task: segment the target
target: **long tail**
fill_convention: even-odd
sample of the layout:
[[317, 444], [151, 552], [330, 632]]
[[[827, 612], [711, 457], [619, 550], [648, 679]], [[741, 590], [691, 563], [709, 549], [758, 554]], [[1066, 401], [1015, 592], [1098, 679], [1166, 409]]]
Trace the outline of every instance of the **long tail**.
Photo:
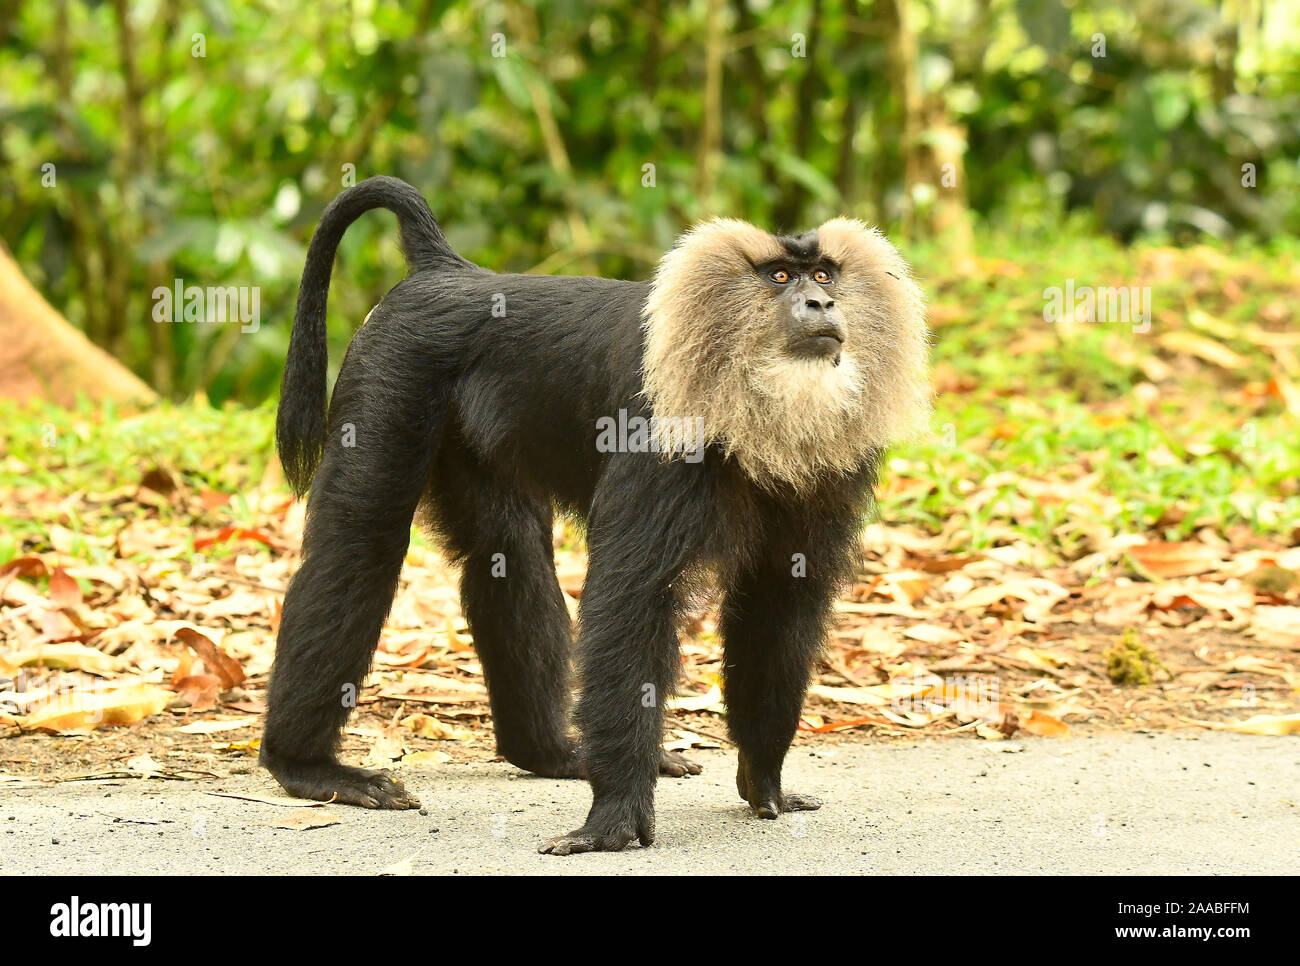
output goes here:
[[374, 176], [342, 192], [325, 210], [311, 240], [300, 285], [277, 416], [276, 435], [278, 453], [287, 479], [297, 495], [304, 494], [320, 461], [327, 431], [327, 353], [326, 306], [334, 256], [344, 232], [363, 212], [382, 207], [397, 214], [403, 248], [410, 272], [445, 264], [471, 265], [451, 248], [422, 195], [413, 186], [395, 177]]

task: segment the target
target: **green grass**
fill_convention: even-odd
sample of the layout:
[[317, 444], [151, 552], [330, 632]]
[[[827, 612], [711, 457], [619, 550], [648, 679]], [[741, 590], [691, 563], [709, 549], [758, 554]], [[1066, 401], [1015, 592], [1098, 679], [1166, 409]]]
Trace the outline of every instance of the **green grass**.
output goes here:
[[[120, 491], [131, 493], [150, 469], [163, 469], [188, 488], [232, 494], [231, 504], [220, 511], [227, 525], [253, 522], [242, 496], [260, 481], [273, 451], [273, 407], [215, 409], [205, 403], [162, 404], [146, 412], [123, 415], [111, 404], [101, 409], [85, 402], [72, 411], [52, 406], [0, 401], [0, 562], [25, 550], [49, 548], [49, 526], [58, 524], [82, 538], [73, 544], [73, 554], [102, 563], [109, 556], [93, 542], [110, 535], [131, 519], [155, 510], [126, 500], [107, 505], [62, 498], [80, 494], [101, 497]], [[164, 502], [156, 511], [161, 522], [185, 526], [192, 521], [175, 514]]]
[[[1204, 525], [1223, 533], [1242, 525], [1264, 536], [1290, 537], [1300, 525], [1300, 438], [1295, 419], [1275, 400], [1249, 404], [1242, 395], [1243, 386], [1268, 382], [1278, 363], [1245, 335], [1252, 326], [1282, 333], [1297, 326], [1293, 306], [1300, 272], [1300, 243], [1208, 248], [1170, 254], [1153, 247], [1128, 249], [1099, 238], [1061, 238], [1034, 245], [992, 240], [975, 270], [961, 270], [938, 248], [915, 253], [918, 274], [926, 278], [935, 320], [934, 356], [941, 389], [945, 374], [958, 374], [962, 385], [937, 397], [932, 436], [895, 450], [906, 476], [930, 484], [898, 493], [887, 487], [881, 506], [882, 518], [940, 529], [956, 515], [964, 518], [972, 550], [1004, 539], [1006, 528], [1065, 557], [1075, 556], [1086, 535], [1102, 523], [1115, 532], [1142, 532], [1182, 540]], [[1150, 285], [1153, 303], [1150, 331], [1141, 334], [1125, 323], [1055, 324], [1043, 320], [1044, 288], [1064, 285], [1069, 277], [1078, 285]], [[1239, 370], [1228, 372], [1196, 360], [1160, 352], [1164, 333], [1206, 330], [1245, 361]], [[1067, 506], [1027, 494], [1025, 481], [1057, 480], [1066, 483], [1096, 472], [1095, 498], [1077, 497]], [[1004, 472], [1014, 474], [983, 507], [969, 506], [961, 491]], [[1143, 389], [1153, 397], [1149, 405], [1139, 398], [1143, 361], [1155, 355], [1173, 367], [1174, 375]], [[1015, 515], [1008, 514], [1008, 498], [1025, 497]], [[1157, 269], [1169, 257], [1174, 268]]]
[[[1244, 526], [1260, 536], [1286, 539], [1300, 532], [1300, 436], [1294, 418], [1275, 400], [1242, 389], [1267, 382], [1278, 363], [1244, 335], [1253, 326], [1282, 332], [1300, 323], [1292, 312], [1300, 269], [1300, 243], [1165, 254], [1154, 249], [1129, 250], [1096, 238], [1064, 238], [1031, 245], [986, 238], [984, 259], [954, 263], [937, 248], [912, 252], [933, 307], [937, 397], [933, 435], [898, 448], [886, 472], [881, 518], [936, 530], [957, 525], [970, 550], [1021, 538], [1067, 560], [1083, 552], [1099, 527], [1182, 540], [1204, 526], [1224, 534]], [[95, 506], [93, 496], [135, 486], [146, 471], [159, 466], [194, 488], [234, 494], [212, 525], [253, 522], [241, 496], [259, 483], [273, 452], [273, 405], [216, 410], [205, 403], [167, 404], [130, 417], [84, 405], [74, 411], [0, 401], [0, 560], [49, 545], [48, 530], [53, 523], [86, 536], [85, 555], [103, 556], [93, 542], [121, 526], [125, 515], [154, 512], [138, 505]], [[1043, 290], [1071, 278], [1079, 285], [1152, 285], [1152, 330], [1142, 335], [1122, 324], [1056, 325], [1043, 321]], [[1160, 348], [1161, 335], [1182, 329], [1204, 334], [1207, 325], [1217, 341], [1246, 360], [1233, 372]], [[1161, 359], [1173, 374], [1145, 387], [1144, 361]], [[1096, 481], [1060, 503], [1055, 495], [1091, 472]], [[91, 494], [92, 501], [64, 500], [72, 494]], [[1156, 274], [1161, 258], [1178, 260]]]
[[191, 486], [233, 493], [258, 481], [272, 452], [274, 411], [271, 403], [252, 410], [231, 406], [219, 411], [203, 403], [162, 404], [145, 412], [122, 415], [112, 403], [100, 408], [86, 402], [74, 409], [0, 401], [3, 426], [0, 431], [5, 463], [0, 469], [0, 485], [44, 486], [69, 491], [93, 486], [101, 490], [136, 483], [144, 472], [155, 466], [173, 472]]
[[[1300, 436], [1288, 418], [1257, 419], [1257, 446], [1241, 448], [1238, 435], [1221, 427], [1212, 411], [1199, 423], [1183, 424], [1176, 408], [1116, 422], [1104, 418], [1075, 399], [1060, 394], [1032, 403], [1022, 399], [991, 398], [952, 406], [940, 399], [935, 418], [935, 426], [953, 425], [956, 444], [946, 446], [941, 433], [898, 449], [892, 456], [907, 463], [903, 472], [930, 485], [896, 494], [887, 486], [880, 508], [882, 519], [897, 523], [911, 522], [938, 531], [957, 513], [969, 518], [971, 549], [981, 549], [997, 538], [989, 535], [992, 522], [1009, 525], [1029, 540], [1073, 558], [1075, 542], [1102, 522], [1116, 532], [1153, 532], [1167, 539], [1184, 539], [1204, 525], [1221, 532], [1242, 524], [1259, 533], [1286, 536], [1300, 528], [1300, 504], [1296, 482], [1300, 477]], [[1007, 472], [1018, 478], [998, 487], [999, 497], [1025, 496], [1028, 509], [1011, 518], [997, 498], [977, 510], [966, 505], [960, 488]], [[1090, 470], [1098, 474], [1094, 497], [1073, 496], [1069, 509], [1028, 492], [1023, 481], [1058, 480], [1067, 485]], [[1281, 501], [1282, 512], [1261, 519], [1255, 509], [1263, 499]], [[1008, 438], [992, 437], [993, 428], [1013, 424], [1017, 432]], [[1186, 448], [1190, 443], [1216, 447], [1206, 455], [1191, 455]], [[1147, 455], [1159, 447], [1168, 451], [1172, 461], [1152, 461]]]

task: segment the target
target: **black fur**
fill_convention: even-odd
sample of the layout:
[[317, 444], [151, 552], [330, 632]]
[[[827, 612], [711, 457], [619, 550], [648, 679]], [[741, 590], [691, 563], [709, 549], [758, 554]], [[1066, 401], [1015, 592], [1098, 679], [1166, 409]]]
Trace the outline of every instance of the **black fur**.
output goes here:
[[791, 257], [802, 262], [811, 264], [816, 261], [820, 253], [820, 244], [816, 231], [810, 231], [801, 235], [795, 236], [778, 236], [777, 239]]
[[346, 229], [364, 212], [383, 206], [397, 213], [403, 249], [411, 270], [428, 270], [446, 266], [473, 267], [450, 248], [421, 194], [412, 186], [394, 177], [374, 177], [340, 194], [325, 210], [310, 242], [298, 298], [277, 419], [277, 449], [288, 480], [298, 496], [304, 493], [321, 458], [326, 428], [326, 303], [335, 252]]
[[[394, 178], [374, 178], [346, 191], [327, 209], [313, 238], [304, 272], [277, 425], [281, 458], [296, 491], [311, 485], [302, 562], [285, 598], [261, 759], [290, 793], [381, 808], [414, 807], [417, 801], [388, 775], [342, 766], [337, 759], [338, 736], [369, 665], [394, 593], [414, 513], [422, 507], [446, 547], [463, 565], [462, 602], [486, 675], [499, 751], [511, 762], [546, 776], [587, 776], [595, 798], [585, 826], [542, 847], [551, 852], [606, 850], [653, 841], [655, 775], [699, 769], [661, 751], [662, 707], [679, 673], [677, 626], [696, 575], [711, 568], [724, 589], [725, 682], [731, 732], [739, 748], [738, 790], [761, 817], [819, 804], [781, 789], [781, 771], [813, 663], [830, 620], [836, 589], [852, 572], [859, 526], [870, 505], [876, 460], [802, 495], [758, 487], [718, 450], [693, 463], [649, 453], [600, 453], [596, 445], [599, 417], [651, 413], [641, 391], [643, 283], [589, 278], [498, 275], [473, 265], [451, 250], [418, 192]], [[397, 212], [411, 273], [388, 294], [350, 343], [326, 418], [324, 311], [332, 259], [342, 232], [359, 214], [376, 206]], [[580, 610], [577, 740], [568, 731], [569, 621], [552, 565], [552, 507], [586, 520], [590, 562]], [[504, 296], [504, 317], [493, 317], [494, 296]]]

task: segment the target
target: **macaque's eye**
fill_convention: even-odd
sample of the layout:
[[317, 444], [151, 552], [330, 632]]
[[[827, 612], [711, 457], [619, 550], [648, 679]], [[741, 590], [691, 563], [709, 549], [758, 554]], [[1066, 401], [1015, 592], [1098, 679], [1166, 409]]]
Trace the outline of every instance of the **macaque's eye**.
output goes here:
[[812, 277], [814, 281], [820, 284], [827, 284], [831, 281], [831, 277], [829, 273], [823, 269], [819, 269], [814, 272]]
[[786, 284], [791, 280], [791, 276], [789, 272], [783, 269], [778, 269], [770, 272], [770, 278], [778, 284]]

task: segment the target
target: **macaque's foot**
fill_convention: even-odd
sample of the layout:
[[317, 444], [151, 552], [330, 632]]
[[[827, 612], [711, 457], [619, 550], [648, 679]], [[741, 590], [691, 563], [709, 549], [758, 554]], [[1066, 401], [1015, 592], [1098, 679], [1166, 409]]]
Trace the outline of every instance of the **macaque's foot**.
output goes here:
[[[539, 763], [531, 759], [508, 759], [518, 766], [541, 776], [556, 778], [586, 778], [586, 771], [576, 746], [564, 757], [547, 762]], [[661, 748], [657, 772], [661, 775], [678, 778], [702, 773], [702, 766], [678, 753], [665, 750]], [[524, 764], [528, 760], [533, 764]]]
[[269, 763], [264, 755], [263, 761], [279, 783], [290, 795], [320, 801], [332, 801], [374, 809], [393, 809], [400, 810], [420, 808], [420, 801], [403, 787], [401, 782], [386, 771], [371, 771], [334, 762], [318, 762], [310, 763], [273, 759]]
[[639, 807], [626, 801], [607, 801], [594, 804], [584, 826], [567, 834], [554, 837], [539, 846], [538, 851], [543, 854], [566, 855], [597, 851], [622, 851], [634, 840], [639, 840], [642, 847], [649, 847], [654, 842], [654, 814], [652, 805]]
[[679, 753], [661, 749], [658, 770], [660, 775], [678, 778], [690, 775], [699, 775], [702, 771], [702, 766]]
[[760, 801], [749, 800], [751, 807], [758, 818], [763, 819], [776, 819], [780, 814], [797, 811], [808, 811], [820, 809], [823, 802], [816, 797], [786, 792], [772, 796]]
[[518, 767], [542, 777], [565, 779], [578, 779], [586, 777], [586, 771], [579, 754], [576, 745], [569, 745], [559, 752], [541, 753], [531, 752], [516, 754], [505, 754], [506, 759]]
[[822, 805], [822, 801], [814, 796], [781, 791], [779, 775], [762, 779], [754, 777], [742, 753], [737, 773], [737, 789], [741, 797], [748, 802], [758, 818], [771, 820], [786, 812], [818, 810]]

